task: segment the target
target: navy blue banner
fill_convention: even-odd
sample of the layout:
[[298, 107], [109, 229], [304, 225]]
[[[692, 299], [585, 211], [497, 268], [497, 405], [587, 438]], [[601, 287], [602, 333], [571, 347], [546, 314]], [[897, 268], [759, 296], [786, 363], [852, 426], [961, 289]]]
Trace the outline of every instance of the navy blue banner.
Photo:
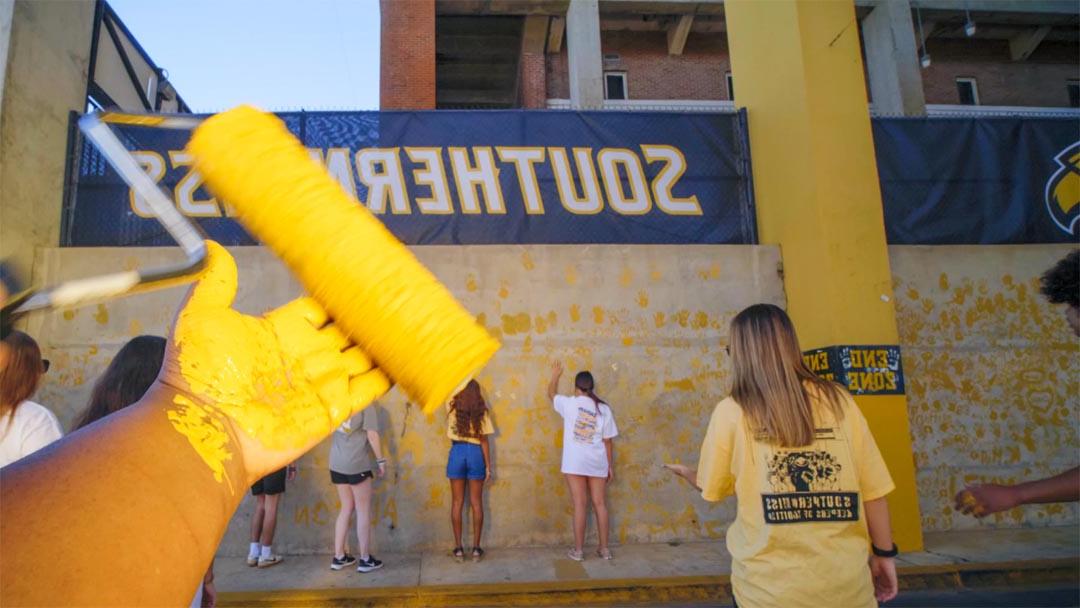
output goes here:
[[[757, 241], [744, 114], [682, 113], [510, 111], [440, 111], [436, 112], [347, 112], [281, 114], [288, 127], [343, 186], [380, 218], [406, 244], [580, 243], [749, 244]], [[83, 142], [75, 170], [77, 178], [65, 211], [64, 246], [124, 246], [173, 245], [171, 239], [91, 145]], [[231, 216], [229, 205], [207, 192], [184, 150], [189, 132], [125, 125], [113, 125], [130, 150], [156, 182], [172, 195], [179, 210], [196, 221], [211, 238], [229, 246], [255, 243]]]
[[1077, 243], [1080, 212], [1080, 120], [1073, 118], [942, 118], [929, 119], [883, 118], [872, 121], [888, 242], [892, 244], [984, 244]]

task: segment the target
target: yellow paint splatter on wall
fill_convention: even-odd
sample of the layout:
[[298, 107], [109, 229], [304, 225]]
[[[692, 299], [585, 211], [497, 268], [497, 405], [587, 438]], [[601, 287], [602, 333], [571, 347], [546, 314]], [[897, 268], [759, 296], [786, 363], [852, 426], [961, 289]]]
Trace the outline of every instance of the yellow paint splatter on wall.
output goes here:
[[530, 255], [527, 251], [522, 254], [521, 258], [522, 264], [525, 269], [529, 271], [535, 269], [535, 263]]
[[572, 322], [576, 322], [580, 321], [580, 307], [576, 304], [572, 304], [569, 310], [570, 317]]
[[109, 315], [107, 310], [104, 304], [97, 304], [96, 312], [93, 316], [94, 319], [98, 324], [103, 325], [107, 324], [109, 320]]
[[647, 308], [649, 303], [649, 298], [647, 292], [643, 290], [638, 292], [637, 303], [639, 307], [643, 308]]
[[621, 272], [619, 280], [620, 285], [625, 288], [630, 287], [633, 282], [634, 278], [634, 274], [632, 269], [628, 266], [624, 266]]
[[505, 335], [511, 335], [519, 333], [526, 333], [530, 331], [531, 327], [531, 318], [528, 313], [519, 313], [515, 315], [502, 315], [502, 330]]
[[604, 318], [605, 314], [603, 308], [596, 306], [593, 309], [593, 319], [596, 324], [601, 324], [604, 322]]
[[478, 285], [476, 277], [470, 273], [466, 280], [466, 288], [468, 292], [476, 292], [478, 289]]
[[578, 272], [576, 266], [572, 264], [568, 264], [565, 269], [565, 280], [566, 284], [570, 286], [574, 286], [578, 284]]

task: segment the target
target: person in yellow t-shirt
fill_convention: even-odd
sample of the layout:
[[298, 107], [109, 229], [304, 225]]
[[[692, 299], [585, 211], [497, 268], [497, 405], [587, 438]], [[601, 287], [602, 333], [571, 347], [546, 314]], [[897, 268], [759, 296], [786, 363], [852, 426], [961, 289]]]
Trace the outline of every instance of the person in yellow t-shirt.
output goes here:
[[489, 438], [495, 431], [478, 382], [471, 379], [461, 391], [455, 395], [447, 406], [447, 435], [452, 441], [446, 471], [452, 490], [451, 520], [455, 541], [453, 552], [454, 560], [463, 561], [465, 553], [462, 543], [462, 518], [464, 506], [464, 497], [467, 483], [472, 514], [474, 542], [471, 554], [473, 561], [479, 561], [485, 555], [480, 543], [483, 524], [483, 485], [491, 477]]
[[841, 386], [819, 378], [805, 366], [793, 324], [782, 308], [760, 303], [740, 312], [731, 322], [729, 350], [734, 376], [732, 395], [715, 406], [695, 469], [680, 465], [664, 465], [700, 489], [705, 500], [717, 502], [733, 494], [737, 497], [737, 516], [727, 532], [727, 545], [733, 559], [731, 582], [737, 605], [747, 607], [815, 608], [820, 606], [869, 607], [897, 596], [894, 546], [885, 496], [895, 487], [865, 419], [852, 398]]

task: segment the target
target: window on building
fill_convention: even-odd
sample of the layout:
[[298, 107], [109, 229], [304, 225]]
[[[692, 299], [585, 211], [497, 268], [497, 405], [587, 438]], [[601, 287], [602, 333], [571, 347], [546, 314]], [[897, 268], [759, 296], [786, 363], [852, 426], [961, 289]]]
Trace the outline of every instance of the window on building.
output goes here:
[[975, 78], [957, 78], [956, 81], [960, 105], [980, 105], [978, 93], [977, 83]]
[[728, 100], [734, 101], [734, 89], [732, 73], [729, 71], [725, 73], [725, 77], [728, 95]]
[[605, 99], [618, 100], [623, 100], [628, 99], [626, 80], [626, 73], [622, 72], [604, 72], [604, 87]]
[[1076, 108], [1080, 107], [1080, 80], [1069, 80], [1067, 83], [1067, 89], [1070, 107]]

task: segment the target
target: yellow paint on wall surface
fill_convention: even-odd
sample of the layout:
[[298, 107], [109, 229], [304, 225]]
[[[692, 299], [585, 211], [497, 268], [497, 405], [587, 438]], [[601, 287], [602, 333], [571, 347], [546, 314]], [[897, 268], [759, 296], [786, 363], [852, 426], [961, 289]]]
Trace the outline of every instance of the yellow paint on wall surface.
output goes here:
[[947, 274], [943, 272], [939, 277], [939, 288], [944, 291], [947, 291], [949, 288], [949, 283]]
[[466, 288], [468, 292], [476, 292], [478, 289], [478, 285], [476, 277], [470, 273], [466, 280]]
[[639, 307], [643, 308], [647, 308], [649, 303], [649, 298], [647, 292], [643, 290], [638, 292], [637, 302]]
[[525, 269], [529, 271], [535, 269], [535, 263], [530, 255], [527, 251], [522, 254], [521, 258], [522, 264]]
[[511, 335], [519, 333], [528, 333], [531, 329], [531, 318], [528, 313], [519, 313], [515, 315], [502, 315], [502, 330], [505, 335]]
[[720, 276], [721, 268], [719, 263], [712, 263], [708, 269], [699, 270], [698, 275], [702, 280], [718, 279]]
[[621, 286], [625, 288], [630, 286], [633, 282], [634, 278], [634, 274], [632, 269], [628, 266], [624, 266], [622, 270], [620, 276], [619, 282]]
[[567, 285], [572, 286], [577, 285], [578, 281], [578, 277], [577, 270], [576, 266], [572, 264], [568, 264], [565, 269], [565, 281]]
[[632, 337], [626, 336], [622, 338], [622, 344], [625, 346], [631, 346], [634, 344], [634, 340]]
[[128, 330], [128, 334], [133, 337], [142, 334], [142, 326], [141, 322], [137, 319], [132, 319], [129, 324]]
[[698, 311], [695, 315], [691, 323], [691, 327], [695, 329], [700, 329], [705, 328], [709, 326], [709, 318], [707, 314], [703, 311]]
[[689, 392], [694, 391], [694, 385], [691, 378], [685, 378], [677, 380], [664, 380], [664, 389], [669, 391], [674, 390]]
[[62, 315], [65, 320], [70, 321], [74, 319], [76, 313], [75, 310], [70, 309], [63, 311]]
[[650, 273], [650, 281], [655, 283], [662, 281], [663, 275], [661, 271], [657, 269], [653, 269]]
[[504, 281], [500, 287], [498, 294], [500, 298], [504, 299], [508, 297], [510, 293], [509, 291], [508, 284]]
[[654, 314], [654, 323], [656, 328], [662, 328], [665, 324], [665, 314], [659, 311]]
[[572, 322], [576, 322], [580, 321], [580, 307], [576, 304], [572, 304], [569, 310], [569, 314]]
[[604, 310], [598, 306], [593, 307], [593, 316], [595, 324], [602, 324], [604, 321]]
[[98, 304], [97, 306], [96, 313], [92, 316], [98, 324], [103, 325], [107, 324], [109, 320], [109, 315], [107, 310], [103, 304]]

